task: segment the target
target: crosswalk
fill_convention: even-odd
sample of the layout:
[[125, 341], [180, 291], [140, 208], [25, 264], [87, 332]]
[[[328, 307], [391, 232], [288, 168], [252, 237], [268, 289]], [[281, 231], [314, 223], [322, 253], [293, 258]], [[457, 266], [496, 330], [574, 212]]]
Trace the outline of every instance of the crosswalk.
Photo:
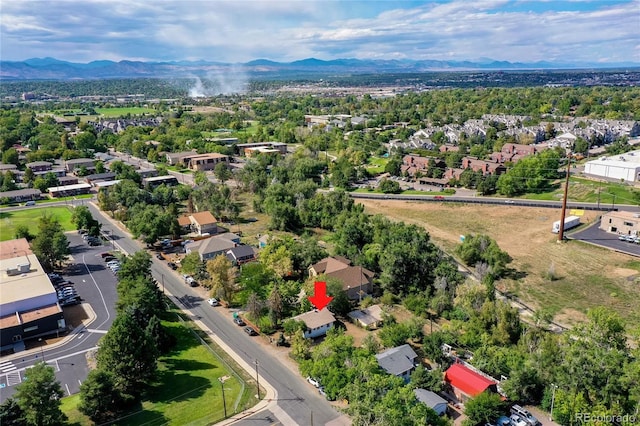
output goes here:
[[2, 374], [10, 372], [17, 369], [17, 368], [11, 361], [7, 361], [5, 362], [1, 362], [0, 365], [0, 374]]

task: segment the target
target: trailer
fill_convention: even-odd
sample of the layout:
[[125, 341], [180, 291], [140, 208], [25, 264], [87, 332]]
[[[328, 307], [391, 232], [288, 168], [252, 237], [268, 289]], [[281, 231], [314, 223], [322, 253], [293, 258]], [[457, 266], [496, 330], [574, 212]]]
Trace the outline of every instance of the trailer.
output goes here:
[[[566, 231], [580, 225], [580, 217], [576, 216], [569, 216], [565, 218], [564, 223], [564, 229], [562, 230]], [[552, 228], [552, 232], [556, 234], [560, 232], [560, 221], [555, 221]]]

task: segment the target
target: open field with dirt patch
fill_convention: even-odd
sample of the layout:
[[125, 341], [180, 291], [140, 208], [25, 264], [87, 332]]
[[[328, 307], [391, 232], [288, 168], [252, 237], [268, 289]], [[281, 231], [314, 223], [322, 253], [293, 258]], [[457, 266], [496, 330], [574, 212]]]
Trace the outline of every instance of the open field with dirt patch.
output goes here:
[[[485, 206], [445, 203], [425, 203], [390, 200], [356, 200], [366, 207], [367, 213], [382, 214], [394, 220], [400, 220], [425, 227], [436, 244], [451, 254], [459, 243], [461, 235], [472, 233], [484, 233], [497, 241], [500, 247], [512, 256], [513, 262], [509, 265], [518, 272], [518, 277], [500, 280], [497, 285], [500, 290], [511, 292], [533, 309], [547, 309], [554, 314], [557, 322], [570, 326], [583, 319], [587, 309], [601, 305], [613, 308], [632, 325], [640, 325], [640, 262], [636, 258], [574, 241], [557, 244], [557, 235], [551, 233], [552, 223], [560, 218], [560, 209], [528, 208], [512, 206]], [[584, 212], [582, 223], [593, 222], [597, 216], [596, 212]], [[552, 281], [546, 278], [552, 269], [556, 278]]]

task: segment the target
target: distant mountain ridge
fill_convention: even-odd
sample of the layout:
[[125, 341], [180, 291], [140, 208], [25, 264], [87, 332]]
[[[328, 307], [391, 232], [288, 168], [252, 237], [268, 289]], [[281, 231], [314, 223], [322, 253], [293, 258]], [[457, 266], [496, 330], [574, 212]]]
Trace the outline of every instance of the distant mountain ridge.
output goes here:
[[239, 68], [250, 77], [275, 78], [285, 78], [289, 76], [314, 76], [344, 74], [413, 73], [436, 71], [530, 70], [575, 69], [634, 68], [640, 67], [640, 63], [622, 63], [612, 64], [590, 63], [574, 64], [549, 62], [545, 61], [530, 63], [500, 61], [484, 58], [474, 61], [412, 60], [378, 59], [372, 60], [348, 58], [325, 60], [314, 58], [308, 58], [291, 62], [278, 62], [265, 59], [258, 59], [244, 63], [227, 63], [202, 60], [191, 61], [146, 62], [125, 60], [117, 62], [108, 60], [98, 60], [87, 63], [75, 63], [48, 57], [30, 59], [23, 61], [0, 61], [0, 80], [61, 80], [127, 78], [180, 78], [230, 72], [238, 73]]

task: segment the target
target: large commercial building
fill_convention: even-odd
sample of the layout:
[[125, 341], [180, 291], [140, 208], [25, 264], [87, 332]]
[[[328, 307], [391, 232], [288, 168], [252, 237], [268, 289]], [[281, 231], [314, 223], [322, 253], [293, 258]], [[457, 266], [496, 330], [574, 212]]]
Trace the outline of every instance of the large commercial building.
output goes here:
[[612, 156], [603, 156], [596, 160], [588, 161], [585, 165], [585, 173], [591, 175], [611, 179], [622, 180], [630, 182], [640, 181], [640, 151], [632, 151], [623, 154]]
[[26, 239], [9, 240], [0, 243], [0, 350], [17, 352], [24, 349], [24, 340], [61, 331], [66, 330], [66, 325], [62, 309], [59, 304], [55, 290], [47, 274], [36, 257], [31, 250]]

